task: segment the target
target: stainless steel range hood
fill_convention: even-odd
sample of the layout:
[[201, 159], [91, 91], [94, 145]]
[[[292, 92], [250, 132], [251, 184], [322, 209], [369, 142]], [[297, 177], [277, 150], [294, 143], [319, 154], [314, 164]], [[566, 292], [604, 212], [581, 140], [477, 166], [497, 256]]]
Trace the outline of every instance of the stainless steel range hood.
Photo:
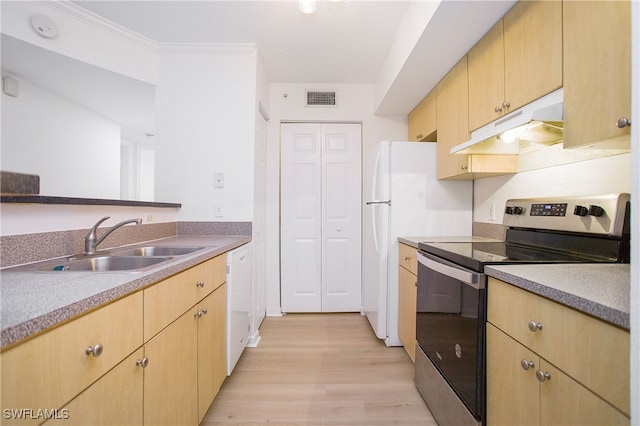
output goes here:
[[507, 115], [472, 132], [470, 140], [455, 146], [449, 151], [453, 154], [517, 154], [534, 151], [563, 141], [563, 87]]

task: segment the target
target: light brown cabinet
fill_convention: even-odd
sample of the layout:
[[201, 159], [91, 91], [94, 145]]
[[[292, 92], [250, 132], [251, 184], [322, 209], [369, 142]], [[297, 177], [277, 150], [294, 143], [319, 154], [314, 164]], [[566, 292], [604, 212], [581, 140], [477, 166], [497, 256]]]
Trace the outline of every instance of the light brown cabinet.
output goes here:
[[572, 148], [586, 146], [595, 146], [599, 148], [630, 149], [630, 126], [618, 127], [618, 121], [625, 118], [630, 119], [631, 105], [631, 1], [563, 1], [564, 48], [564, 148]]
[[536, 1], [524, 1], [518, 3], [468, 52], [469, 94], [469, 129], [474, 130], [561, 87], [563, 82], [562, 69], [562, 2]]
[[411, 359], [415, 362], [416, 326], [417, 281], [417, 266], [416, 249], [408, 245], [399, 243], [399, 291], [398, 298], [399, 308], [398, 327], [399, 337]]
[[[50, 418], [49, 424], [124, 424], [139, 425], [185, 424], [198, 425], [226, 377], [226, 260], [223, 254], [98, 309], [2, 352], [2, 410], [34, 410], [15, 414], [23, 419], [3, 418], [2, 424], [39, 424]], [[37, 410], [48, 410], [43, 415]]]
[[409, 128], [408, 140], [412, 141], [437, 142], [436, 103], [436, 91], [432, 90], [409, 114], [408, 119], [408, 130]]
[[43, 422], [44, 418], [37, 418], [37, 410], [52, 410], [59, 409], [121, 361], [142, 345], [142, 292], [137, 292], [65, 324], [3, 352], [1, 357], [2, 369], [2, 410], [34, 409], [34, 413], [26, 415], [22, 420], [6, 418], [3, 424], [37, 424]]
[[488, 285], [487, 366], [487, 424], [629, 424], [629, 332], [610, 324], [490, 277]]
[[440, 82], [437, 87], [437, 125], [438, 131], [437, 154], [437, 179], [474, 179], [478, 177], [487, 177], [517, 172], [517, 157], [512, 155], [483, 155], [449, 154], [452, 147], [468, 140], [470, 136], [468, 123], [469, 113], [469, 97], [467, 70], [467, 56], [464, 56], [458, 63]]

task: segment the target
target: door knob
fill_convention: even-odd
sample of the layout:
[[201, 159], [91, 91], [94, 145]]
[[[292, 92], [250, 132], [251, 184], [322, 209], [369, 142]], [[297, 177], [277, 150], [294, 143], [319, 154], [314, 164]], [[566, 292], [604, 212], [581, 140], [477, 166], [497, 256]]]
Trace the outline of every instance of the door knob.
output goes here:
[[92, 355], [97, 358], [98, 357], [102, 354], [103, 350], [103, 346], [102, 345], [98, 343], [98, 344], [86, 348], [85, 353], [88, 355]]

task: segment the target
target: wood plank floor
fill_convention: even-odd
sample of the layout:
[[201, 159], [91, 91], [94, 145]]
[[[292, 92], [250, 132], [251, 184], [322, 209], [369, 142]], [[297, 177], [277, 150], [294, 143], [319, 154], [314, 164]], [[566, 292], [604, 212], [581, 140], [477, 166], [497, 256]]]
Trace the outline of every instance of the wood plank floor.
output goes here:
[[387, 348], [374, 334], [366, 318], [357, 313], [347, 314], [291, 314], [281, 317], [266, 317], [260, 330], [262, 338], [258, 348], [246, 348], [232, 375], [228, 377], [201, 424], [205, 426], [218, 424], [341, 425], [437, 425], [415, 387], [413, 380], [414, 365], [402, 347]]

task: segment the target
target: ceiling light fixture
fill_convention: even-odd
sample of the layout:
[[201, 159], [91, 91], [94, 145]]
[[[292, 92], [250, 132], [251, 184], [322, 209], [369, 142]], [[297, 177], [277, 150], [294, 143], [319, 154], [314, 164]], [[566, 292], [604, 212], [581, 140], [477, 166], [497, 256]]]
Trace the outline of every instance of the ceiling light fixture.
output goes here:
[[316, 0], [299, 0], [299, 11], [305, 14], [310, 14], [315, 12], [317, 4], [316, 5]]

